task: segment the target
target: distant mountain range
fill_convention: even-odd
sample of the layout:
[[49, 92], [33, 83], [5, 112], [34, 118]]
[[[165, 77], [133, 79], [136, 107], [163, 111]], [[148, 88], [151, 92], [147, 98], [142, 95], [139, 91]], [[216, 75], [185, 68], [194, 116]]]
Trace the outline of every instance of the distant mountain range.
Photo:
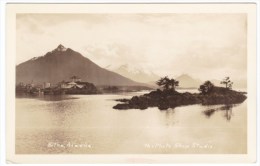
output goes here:
[[[231, 86], [235, 89], [246, 89], [247, 87], [247, 81], [243, 79], [234, 79], [234, 81], [231, 77], [231, 81], [233, 82], [233, 86]], [[221, 80], [215, 79], [211, 79], [213, 80], [209, 80], [216, 86], [225, 86], [222, 84], [220, 84]]]
[[57, 83], [64, 80], [68, 80], [72, 76], [76, 76], [80, 77], [82, 81], [85, 81], [93, 83], [96, 85], [132, 86], [143, 86], [144, 84], [134, 81], [119, 74], [108, 70], [101, 67], [97, 65], [89, 59], [83, 56], [79, 53], [69, 48], [66, 48], [60, 44], [57, 48], [50, 52], [49, 52], [43, 56], [33, 58], [27, 61], [16, 66], [16, 83], [22, 82], [27, 83], [38, 83], [49, 82], [53, 84]]
[[109, 70], [114, 72], [131, 79], [136, 81], [148, 84], [150, 84], [150, 82], [154, 82], [158, 80], [160, 77], [152, 72], [152, 71], [145, 70], [141, 68], [134, 67], [127, 64], [125, 64], [117, 67], [110, 65], [106, 67], [105, 68]]
[[[187, 74], [183, 74], [174, 78], [175, 79], [179, 81], [179, 87], [177, 88], [188, 89], [198, 89], [200, 85], [201, 85], [208, 80], [203, 80], [203, 81], [199, 79], [194, 78], [191, 76]], [[238, 89], [245, 89], [247, 87], [246, 80], [232, 80], [232, 77], [231, 80], [232, 81], [234, 82], [233, 87], [233, 88]], [[215, 86], [219, 86], [221, 87], [225, 85], [220, 84], [221, 80], [216, 79], [212, 79], [208, 81], [211, 81]], [[159, 87], [156, 85], [156, 81], [152, 81], [154, 82], [150, 82], [147, 84], [153, 85], [155, 87]]]
[[[55, 84], [64, 80], [68, 80], [71, 76], [76, 76], [80, 77], [82, 81], [93, 83], [99, 86], [103, 85], [120, 86], [147, 86], [155, 88], [157, 87], [156, 82], [160, 77], [152, 72], [145, 70], [141, 68], [137, 68], [127, 65], [123, 65], [116, 67], [112, 67], [112, 65], [103, 68], [97, 65], [89, 59], [83, 56], [79, 53], [69, 48], [60, 45], [55, 49], [47, 53], [43, 56], [35, 57], [27, 61], [16, 66], [16, 83], [22, 82], [25, 83], [40, 83], [47, 82]], [[187, 74], [183, 74], [175, 78], [175, 79], [179, 81], [179, 88], [197, 88], [207, 80], [202, 81], [198, 79], [194, 78]], [[230, 79], [234, 82], [233, 88], [246, 88], [247, 86], [246, 80], [234, 80]], [[222, 86], [219, 80], [213, 79], [215, 80], [210, 80], [214, 85], [218, 86]]]
[[182, 88], [198, 88], [202, 83], [202, 81], [198, 79], [195, 79], [190, 76], [186, 74], [183, 74], [179, 76], [175, 78], [175, 79], [179, 81], [179, 87]]
[[[179, 81], [179, 88], [196, 88], [196, 89], [206, 81], [207, 81], [207, 80], [203, 80], [203, 81], [199, 79], [196, 79], [187, 74], [183, 74], [175, 78]], [[247, 86], [246, 80], [232, 80], [232, 77], [231, 80], [234, 84], [233, 83], [233, 88], [238, 88], [238, 89], [242, 88], [243, 89], [247, 87], [246, 84]], [[210, 81], [216, 86], [225, 86], [219, 83], [222, 81], [217, 79], [212, 79], [210, 80], [208, 81]]]

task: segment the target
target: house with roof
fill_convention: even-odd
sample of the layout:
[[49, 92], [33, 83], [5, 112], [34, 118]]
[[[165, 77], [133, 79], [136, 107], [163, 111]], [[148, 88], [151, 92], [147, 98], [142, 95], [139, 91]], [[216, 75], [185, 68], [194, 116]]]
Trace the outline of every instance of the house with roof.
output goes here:
[[80, 78], [76, 76], [72, 76], [70, 81], [63, 81], [59, 84], [59, 88], [67, 92], [65, 93], [68, 94], [83, 94], [94, 93], [98, 93], [98, 91], [94, 84], [87, 82], [82, 82]]

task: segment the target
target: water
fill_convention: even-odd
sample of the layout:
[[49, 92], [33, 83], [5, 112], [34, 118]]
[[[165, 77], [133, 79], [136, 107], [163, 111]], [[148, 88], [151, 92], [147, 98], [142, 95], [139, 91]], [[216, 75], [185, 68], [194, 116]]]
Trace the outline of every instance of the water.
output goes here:
[[247, 102], [231, 107], [222, 105], [211, 106], [193, 105], [179, 107], [165, 111], [161, 111], [156, 108], [149, 108], [145, 110], [114, 110], [112, 107], [118, 103], [115, 99], [126, 98], [130, 98], [134, 95], [141, 95], [144, 92], [132, 93], [101, 95], [93, 95], [53, 96], [47, 96], [39, 98], [16, 98], [16, 154], [131, 154], [136, 153], [149, 154], [209, 154], [217, 154], [221, 153], [230, 154], [241, 154], [247, 152]]

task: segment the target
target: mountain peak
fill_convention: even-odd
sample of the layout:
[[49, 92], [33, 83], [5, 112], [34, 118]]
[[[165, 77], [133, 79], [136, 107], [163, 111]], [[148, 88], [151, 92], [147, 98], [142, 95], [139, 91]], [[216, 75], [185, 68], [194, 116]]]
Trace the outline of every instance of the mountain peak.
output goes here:
[[58, 46], [55, 50], [60, 51], [66, 51], [68, 49], [61, 44], [59, 45]]
[[114, 72], [119, 74], [136, 81], [144, 83], [153, 82], [160, 78], [158, 77], [160, 76], [155, 75], [153, 72], [148, 69], [143, 68], [145, 67], [137, 66], [133, 66], [128, 64], [124, 64], [119, 66], [113, 67], [109, 66], [109, 69]]
[[180, 83], [180, 87], [183, 88], [195, 88], [199, 87], [199, 86], [202, 82], [200, 80], [196, 79], [189, 75], [185, 73], [181, 75], [176, 78]]
[[193, 78], [189, 75], [187, 74], [183, 74], [178, 77], [179, 78]]
[[34, 83], [41, 84], [45, 82], [50, 82], [48, 83], [56, 84], [63, 80], [68, 80], [71, 76], [76, 75], [82, 79], [82, 81], [86, 81], [95, 84], [93, 85], [112, 86], [143, 86], [144, 84], [137, 82], [122, 76], [114, 72], [112, 72], [100, 67], [96, 64], [90, 60], [79, 53], [69, 48], [66, 48], [62, 45], [60, 45], [52, 51], [45, 54], [45, 55], [38, 58], [34, 58], [18, 65], [16, 68], [16, 79], [17, 83], [20, 82], [29, 83], [32, 79]]

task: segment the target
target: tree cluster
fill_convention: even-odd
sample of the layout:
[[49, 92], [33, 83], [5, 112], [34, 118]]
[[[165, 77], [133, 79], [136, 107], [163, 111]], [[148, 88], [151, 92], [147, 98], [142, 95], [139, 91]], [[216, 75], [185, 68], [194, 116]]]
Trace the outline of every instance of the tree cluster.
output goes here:
[[221, 82], [221, 84], [224, 84], [226, 88], [231, 89], [232, 89], [233, 82], [231, 82], [229, 77], [225, 77]]
[[200, 85], [199, 89], [198, 89], [202, 94], [206, 94], [210, 93], [213, 89], [214, 88], [214, 84], [209, 81], [206, 81], [204, 84]]
[[161, 78], [156, 82], [157, 85], [161, 87], [165, 90], [171, 90], [175, 91], [175, 89], [178, 85], [179, 87], [179, 81], [176, 80], [172, 78], [173, 79], [168, 78], [168, 76]]
[[[159, 86], [163, 88], [163, 90], [171, 90], [175, 91], [176, 87], [179, 86], [179, 81], [176, 80], [172, 78], [171, 79], [166, 76], [161, 78], [155, 83]], [[209, 81], [205, 81], [202, 85], [201, 84], [198, 90], [203, 94], [208, 94], [213, 90], [214, 86], [214, 84]], [[225, 77], [220, 83], [220, 84], [224, 84], [226, 89], [232, 89], [233, 82], [231, 82], [229, 77]]]

